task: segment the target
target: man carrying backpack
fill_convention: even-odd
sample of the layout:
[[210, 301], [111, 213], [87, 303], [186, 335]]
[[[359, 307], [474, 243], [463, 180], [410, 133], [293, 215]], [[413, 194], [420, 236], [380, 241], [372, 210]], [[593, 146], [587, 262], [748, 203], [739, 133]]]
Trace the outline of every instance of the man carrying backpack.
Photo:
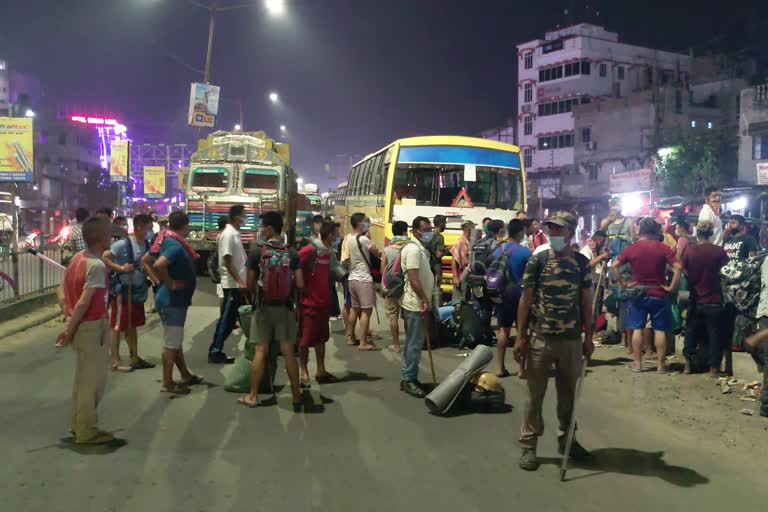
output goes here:
[[400, 297], [390, 297], [391, 294], [398, 293], [393, 290], [388, 293], [387, 286], [390, 280], [389, 277], [397, 273], [402, 277], [402, 264], [400, 269], [394, 269], [394, 265], [398, 263], [397, 259], [400, 254], [403, 247], [410, 242], [410, 238], [407, 236], [408, 226], [406, 222], [402, 221], [397, 221], [392, 224], [393, 238], [387, 246], [383, 249], [382, 262], [382, 274], [384, 278], [382, 282], [385, 299], [385, 309], [386, 315], [389, 321], [390, 330], [392, 337], [392, 344], [389, 348], [390, 351], [397, 353], [401, 351], [399, 332], [399, 319], [401, 315]]
[[[584, 364], [583, 357], [589, 358], [594, 350], [592, 339], [591, 271], [586, 257], [572, 250], [571, 244], [577, 225], [576, 217], [566, 212], [557, 212], [546, 221], [549, 230], [551, 250], [532, 256], [528, 262], [522, 282], [523, 290], [517, 321], [517, 337], [514, 348], [515, 359], [519, 362], [527, 358], [528, 395], [519, 442], [523, 450], [519, 464], [523, 470], [534, 471], [540, 466], [536, 453], [538, 439], [543, 433], [542, 405], [554, 363], [558, 405], [557, 409], [559, 422], [558, 439], [559, 452], [564, 455], [567, 435], [574, 409], [576, 386]], [[579, 461], [590, 455], [574, 438], [569, 457]], [[533, 336], [529, 341], [529, 317]], [[582, 326], [584, 330], [584, 338], [582, 342]]]
[[299, 369], [294, 351], [297, 335], [297, 320], [294, 302], [295, 289], [301, 290], [304, 286], [303, 275], [298, 254], [295, 250], [286, 246], [281, 237], [283, 222], [282, 216], [277, 212], [271, 211], [261, 215], [261, 233], [266, 242], [257, 244], [249, 256], [247, 264], [248, 272], [247, 287], [255, 296], [254, 312], [251, 324], [251, 340], [256, 344], [251, 370], [251, 392], [237, 401], [241, 404], [253, 408], [259, 405], [258, 392], [270, 346], [273, 339], [279, 342], [291, 386], [294, 412], [301, 412], [301, 399], [299, 379]]
[[415, 218], [412, 224], [413, 242], [405, 245], [400, 255], [401, 267], [406, 276], [405, 284], [401, 303], [406, 332], [406, 339], [403, 354], [400, 389], [406, 393], [417, 398], [424, 398], [426, 394], [418, 380], [419, 365], [425, 333], [425, 318], [432, 306], [431, 301], [431, 289], [435, 280], [429, 265], [430, 257], [427, 248], [433, 232], [428, 218], [420, 216]]
[[301, 312], [299, 324], [300, 376], [302, 388], [310, 388], [310, 379], [308, 371], [309, 348], [315, 348], [317, 363], [316, 381], [321, 384], [338, 382], [337, 378], [325, 369], [325, 344], [330, 337], [329, 324], [332, 304], [331, 285], [343, 276], [337, 269], [332, 269], [333, 258], [331, 248], [338, 226], [337, 222], [322, 222], [318, 238], [312, 237], [309, 244], [303, 247], [298, 254], [301, 264], [301, 269], [305, 282], [301, 299]]
[[208, 354], [208, 362], [212, 364], [234, 364], [234, 358], [226, 355], [223, 351], [224, 343], [236, 326], [239, 307], [243, 305], [246, 298], [246, 256], [240, 233], [240, 228], [246, 210], [242, 204], [237, 204], [230, 207], [228, 225], [217, 238], [217, 251], [219, 262], [219, 269], [224, 297], [223, 302], [223, 307]]
[[[132, 235], [112, 243], [110, 249], [105, 252], [102, 259], [110, 271], [117, 275], [115, 295], [110, 298], [110, 348], [113, 370], [128, 371], [153, 368], [156, 366], [138, 357], [137, 342], [137, 328], [145, 325], [145, 314], [144, 305], [148, 296], [147, 275], [140, 263], [142, 256], [148, 252], [149, 245], [145, 238], [152, 225], [150, 215], [138, 214], [133, 219], [134, 230]], [[124, 334], [130, 355], [130, 366], [125, 366], [120, 357], [119, 349], [120, 332]]]
[[[522, 220], [514, 219], [509, 222], [507, 231], [510, 242], [503, 244], [494, 251], [494, 260], [486, 277], [487, 292], [495, 304], [495, 314], [499, 328], [499, 335], [497, 347], [498, 369], [496, 375], [501, 378], [511, 375], [505, 367], [505, 355], [509, 340], [510, 330], [517, 317], [519, 302], [522, 291], [521, 284], [527, 263], [533, 252], [520, 244], [525, 236], [525, 226]], [[523, 360], [520, 366], [519, 377], [526, 378], [525, 364]], [[495, 284], [497, 288], [490, 288]], [[498, 280], [494, 279], [498, 274]]]
[[363, 213], [356, 213], [351, 216], [350, 221], [354, 232], [347, 240], [349, 258], [350, 272], [348, 280], [352, 309], [349, 316], [347, 338], [349, 344], [355, 344], [354, 331], [358, 318], [360, 323], [360, 341], [358, 349], [362, 351], [375, 351], [379, 348], [368, 342], [370, 318], [372, 310], [376, 305], [376, 287], [373, 277], [373, 268], [380, 269], [380, 262], [376, 259], [381, 254], [369, 237], [370, 225], [368, 220]]

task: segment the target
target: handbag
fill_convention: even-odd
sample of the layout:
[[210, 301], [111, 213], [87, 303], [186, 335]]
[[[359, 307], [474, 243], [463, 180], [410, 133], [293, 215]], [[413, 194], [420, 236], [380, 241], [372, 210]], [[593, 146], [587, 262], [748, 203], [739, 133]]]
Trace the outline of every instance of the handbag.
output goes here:
[[360, 240], [361, 235], [357, 235], [356, 239], [359, 250], [362, 257], [368, 267], [374, 282], [378, 284], [382, 283], [381, 264], [381, 259], [374, 255], [369, 253], [371, 260], [370, 258], [370, 262], [366, 257], [361, 245]]

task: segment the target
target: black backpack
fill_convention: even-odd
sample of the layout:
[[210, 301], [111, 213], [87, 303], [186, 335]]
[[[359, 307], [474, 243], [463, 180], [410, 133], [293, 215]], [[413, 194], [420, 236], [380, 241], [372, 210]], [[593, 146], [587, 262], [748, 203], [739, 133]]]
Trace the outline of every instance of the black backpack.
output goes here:
[[221, 277], [219, 261], [218, 239], [214, 249], [210, 255], [207, 262], [207, 267], [210, 279], [215, 284], [221, 284]]
[[[115, 298], [119, 294], [127, 293], [127, 290], [123, 290], [123, 286], [120, 280], [121, 273], [115, 272], [114, 271], [109, 273], [108, 282], [108, 296], [110, 301]], [[135, 255], [130, 237], [125, 237], [118, 240], [125, 240], [127, 243], [128, 259], [131, 264], [136, 265], [135, 259]], [[150, 252], [150, 242], [145, 240], [145, 252]], [[139, 261], [138, 265], [140, 265]]]
[[490, 311], [484, 309], [480, 303], [476, 300], [464, 301], [457, 305], [454, 315], [457, 327], [457, 335], [458, 347], [472, 349], [481, 344], [491, 346], [494, 344], [494, 336], [490, 324]]

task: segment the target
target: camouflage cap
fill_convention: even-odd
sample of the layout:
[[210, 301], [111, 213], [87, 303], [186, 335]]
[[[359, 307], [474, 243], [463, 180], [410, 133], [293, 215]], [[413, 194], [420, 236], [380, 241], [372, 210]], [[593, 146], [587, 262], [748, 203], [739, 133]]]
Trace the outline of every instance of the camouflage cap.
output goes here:
[[578, 221], [574, 215], [568, 212], [564, 211], [559, 211], [551, 215], [548, 219], [544, 221], [544, 224], [552, 224], [564, 227], [575, 229], [578, 225]]

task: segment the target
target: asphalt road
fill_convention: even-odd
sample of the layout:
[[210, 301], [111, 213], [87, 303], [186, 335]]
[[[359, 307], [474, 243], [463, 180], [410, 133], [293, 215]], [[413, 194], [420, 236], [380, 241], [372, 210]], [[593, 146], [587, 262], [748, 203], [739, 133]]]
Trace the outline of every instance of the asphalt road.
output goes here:
[[[223, 391], [223, 367], [207, 365], [206, 354], [218, 312], [211, 285], [203, 280], [187, 323], [186, 347], [190, 366], [210, 383], [188, 396], [172, 400], [159, 393], [160, 369], [111, 375], [101, 413], [102, 427], [117, 431], [127, 442], [120, 448], [76, 447], [68, 439], [73, 353], [52, 347], [59, 325], [53, 322], [0, 341], [0, 452], [5, 462], [0, 468], [1, 509], [11, 511], [275, 511], [388, 511], [393, 510], [488, 511], [519, 507], [539, 511], [646, 511], [656, 509], [712, 511], [732, 506], [741, 511], [763, 510], [768, 496], [764, 478], [768, 469], [766, 420], [733, 414], [724, 419], [724, 428], [711, 428], [696, 421], [675, 421], [675, 409], [686, 397], [671, 399], [666, 409], [659, 407], [659, 387], [680, 389], [672, 377], [628, 373], [614, 348], [599, 352], [579, 406], [580, 441], [596, 455], [593, 465], [570, 470], [566, 483], [559, 482], [555, 437], [554, 384], [550, 388], [545, 411], [547, 430], [538, 450], [544, 462], [538, 472], [528, 473], [517, 468], [519, 450], [516, 444], [526, 383], [513, 378], [504, 380], [510, 411], [502, 414], [474, 414], [445, 418], [429, 415], [423, 403], [398, 391], [400, 356], [387, 352], [361, 353], [346, 346], [338, 324], [329, 351], [329, 370], [347, 378], [343, 383], [320, 386], [314, 382], [304, 414], [293, 414], [288, 389], [281, 390], [276, 406], [252, 410], [235, 405], [237, 396]], [[157, 362], [161, 333], [156, 314], [139, 336], [143, 354]], [[438, 376], [446, 376], [461, 360], [454, 349], [440, 349], [435, 353]], [[718, 402], [689, 405], [695, 410], [726, 411]], [[430, 380], [426, 356], [422, 361], [422, 381]], [[282, 368], [278, 373], [277, 383], [287, 382]], [[730, 422], [739, 422], [738, 431], [729, 429]]]

